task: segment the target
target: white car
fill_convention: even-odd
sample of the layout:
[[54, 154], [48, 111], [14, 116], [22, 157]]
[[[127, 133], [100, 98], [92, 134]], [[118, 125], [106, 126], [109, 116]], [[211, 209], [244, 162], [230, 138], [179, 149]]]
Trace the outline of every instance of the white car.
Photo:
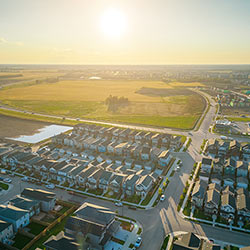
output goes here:
[[161, 195], [160, 200], [160, 201], [164, 201], [165, 199], [165, 195]]
[[123, 206], [122, 202], [117, 202], [116, 201], [115, 206], [122, 207]]
[[48, 184], [44, 186], [49, 189], [54, 189], [55, 187], [55, 185], [53, 184]]
[[178, 172], [180, 170], [180, 166], [177, 166], [175, 170], [176, 171]]
[[13, 181], [9, 178], [5, 178], [3, 181], [6, 183], [11, 183]]

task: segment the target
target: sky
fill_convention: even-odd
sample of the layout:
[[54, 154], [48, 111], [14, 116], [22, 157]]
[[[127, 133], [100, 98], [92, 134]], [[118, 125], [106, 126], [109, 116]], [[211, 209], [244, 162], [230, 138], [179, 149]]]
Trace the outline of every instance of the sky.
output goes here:
[[250, 64], [250, 0], [244, 0], [0, 0], [0, 64], [132, 64]]

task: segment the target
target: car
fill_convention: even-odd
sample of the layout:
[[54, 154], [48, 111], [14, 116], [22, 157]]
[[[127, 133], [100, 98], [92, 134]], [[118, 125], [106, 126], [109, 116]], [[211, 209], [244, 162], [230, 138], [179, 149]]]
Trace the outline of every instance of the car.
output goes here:
[[3, 181], [6, 183], [11, 183], [13, 181], [9, 178], [5, 178]]
[[138, 237], [134, 245], [136, 248], [139, 248], [142, 242], [142, 238], [140, 237]]
[[53, 184], [48, 184], [44, 186], [49, 189], [54, 189], [55, 187], [55, 185]]
[[21, 180], [24, 181], [28, 181], [30, 179], [26, 176], [24, 177], [22, 177]]
[[188, 135], [192, 135], [192, 133], [190, 132], [188, 132]]
[[175, 169], [176, 173], [177, 172], [180, 170], [180, 166], [177, 166]]
[[165, 195], [161, 195], [160, 200], [160, 201], [164, 201], [165, 199]]
[[115, 206], [122, 207], [123, 205], [123, 203], [121, 202], [115, 202]]

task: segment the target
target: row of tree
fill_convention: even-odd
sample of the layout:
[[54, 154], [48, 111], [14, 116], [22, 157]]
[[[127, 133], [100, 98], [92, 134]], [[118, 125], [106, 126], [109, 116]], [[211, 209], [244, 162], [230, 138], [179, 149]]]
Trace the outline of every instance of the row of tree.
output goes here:
[[128, 98], [115, 96], [110, 95], [105, 101], [105, 103], [108, 107], [108, 111], [115, 112], [117, 111], [120, 106], [124, 106], [129, 104], [129, 102]]

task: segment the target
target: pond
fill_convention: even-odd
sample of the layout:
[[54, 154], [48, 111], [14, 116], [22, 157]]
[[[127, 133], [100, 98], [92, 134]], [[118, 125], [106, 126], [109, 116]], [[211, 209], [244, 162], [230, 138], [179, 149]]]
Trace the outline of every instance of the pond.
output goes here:
[[22, 135], [18, 137], [14, 138], [7, 138], [9, 139], [22, 142], [29, 143], [37, 143], [44, 140], [59, 134], [70, 130], [74, 128], [69, 126], [53, 125], [48, 125], [50, 126], [46, 126], [38, 130], [38, 132], [32, 135]]

